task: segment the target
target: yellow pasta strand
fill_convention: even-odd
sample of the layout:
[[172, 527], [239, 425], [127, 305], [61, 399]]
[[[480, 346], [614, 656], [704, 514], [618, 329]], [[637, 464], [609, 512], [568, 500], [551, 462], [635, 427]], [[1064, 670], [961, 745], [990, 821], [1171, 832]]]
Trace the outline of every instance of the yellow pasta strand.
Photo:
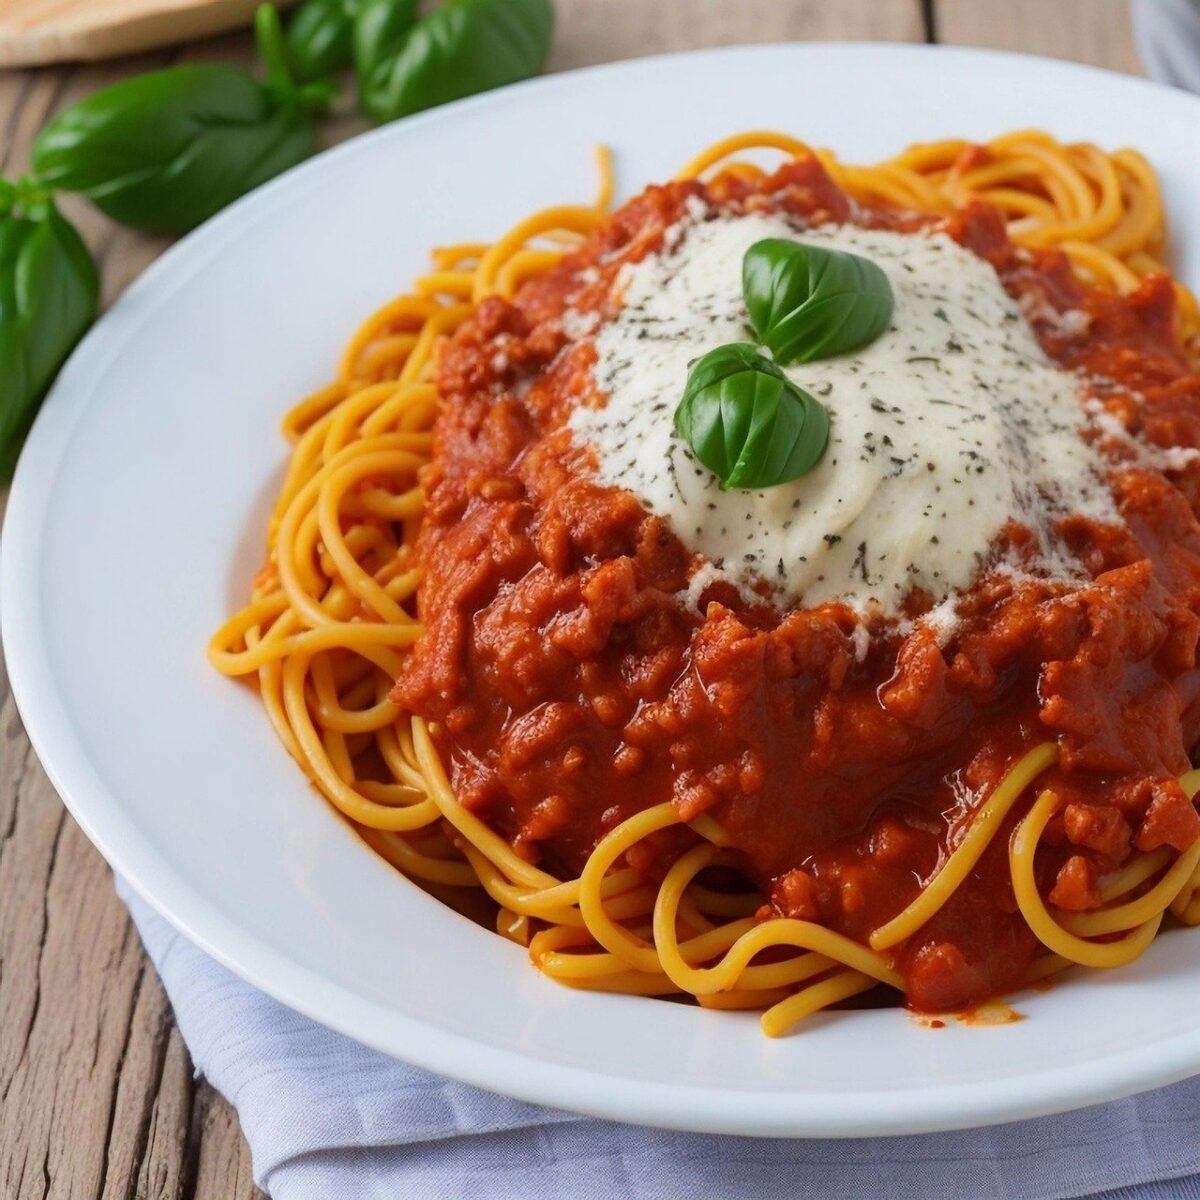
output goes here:
[[1010, 771], [984, 803], [974, 814], [962, 840], [940, 870], [910, 905], [894, 918], [871, 934], [870, 943], [875, 950], [888, 949], [909, 937], [939, 911], [970, 873], [994, 836], [1000, 824], [1027, 787], [1057, 760], [1057, 747], [1052, 743], [1044, 743], [1027, 752]]
[[1034, 858], [1039, 838], [1059, 805], [1055, 792], [1046, 789], [1014, 833], [1010, 846], [1010, 864], [1015, 895], [1024, 919], [1041, 942], [1052, 952], [1081, 965], [1099, 968], [1112, 968], [1126, 964], [1140, 956], [1158, 931], [1162, 918], [1161, 909], [1121, 939], [1110, 942], [1092, 942], [1070, 932], [1053, 919], [1038, 892], [1034, 870]]

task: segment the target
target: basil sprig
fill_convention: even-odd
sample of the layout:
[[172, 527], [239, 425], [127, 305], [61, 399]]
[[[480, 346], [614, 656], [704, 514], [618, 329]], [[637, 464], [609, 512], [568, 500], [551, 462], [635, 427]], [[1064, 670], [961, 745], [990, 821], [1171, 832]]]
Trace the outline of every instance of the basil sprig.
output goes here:
[[0, 480], [11, 475], [22, 440], [54, 375], [96, 316], [99, 289], [98, 276], [92, 257], [73, 226], [58, 212], [49, 196], [35, 183], [12, 184], [0, 180]]
[[383, 122], [533, 76], [541, 69], [550, 46], [554, 17], [550, 0], [448, 0], [426, 16], [415, 20], [416, 0], [365, 0], [356, 20], [354, 52], [361, 108], [376, 121]]
[[154, 233], [185, 233], [251, 189], [303, 160], [315, 146], [309, 112], [326, 107], [333, 93], [327, 84], [296, 85], [291, 81], [275, 9], [265, 4], [258, 13], [259, 45], [269, 68], [266, 86], [240, 71], [220, 64], [183, 65], [137, 76], [103, 88], [62, 111], [38, 134], [33, 147], [33, 166], [38, 179], [49, 188], [81, 193], [115, 221]]
[[233, 68], [218, 64], [185, 65], [144, 74], [101, 89], [59, 113], [38, 135], [33, 147], [33, 170], [46, 187], [83, 194], [112, 219], [150, 233], [185, 233], [240, 196], [309, 156], [316, 142], [310, 116], [328, 109], [336, 90], [327, 76], [353, 62], [358, 74], [361, 106], [380, 122], [535, 75], [544, 63], [553, 29], [551, 0], [450, 0], [418, 20], [418, 0], [303, 0], [284, 33], [277, 10], [270, 3], [259, 6], [255, 26], [259, 49], [268, 71], [265, 85]]
[[829, 415], [817, 400], [787, 379], [783, 372], [748, 343], [734, 343], [712, 350], [694, 363], [674, 419], [675, 432], [690, 445], [698, 460], [717, 476], [721, 488], [762, 489], [803, 476], [821, 460], [829, 435]]
[[743, 258], [743, 292], [753, 328], [779, 364], [808, 362], [854, 350], [875, 339], [890, 324], [894, 303], [889, 278], [877, 264], [858, 255], [772, 237], [753, 244]]

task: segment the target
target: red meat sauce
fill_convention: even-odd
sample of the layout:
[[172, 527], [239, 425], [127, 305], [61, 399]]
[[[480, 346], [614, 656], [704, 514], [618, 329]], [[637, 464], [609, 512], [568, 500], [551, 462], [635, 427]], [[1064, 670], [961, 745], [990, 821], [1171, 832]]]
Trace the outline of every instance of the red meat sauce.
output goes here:
[[[959, 601], [960, 625], [944, 649], [923, 626], [876, 625], [865, 658], [857, 661], [851, 637], [859, 618], [841, 604], [789, 609], [747, 603], [718, 582], [690, 609], [679, 594], [701, 562], [629, 492], [595, 483], [592, 451], [573, 444], [563, 425], [575, 405], [604, 403], [592, 378], [593, 346], [563, 332], [563, 308], [612, 316], [609, 291], [619, 267], [655, 251], [693, 193], [725, 213], [768, 210], [887, 229], [938, 228], [993, 264], [1008, 292], [1023, 300], [1041, 344], [1061, 364], [1088, 372], [1080, 387], [1149, 447], [1200, 447], [1200, 389], [1173, 334], [1172, 283], [1156, 276], [1122, 299], [1078, 283], [1060, 253], [1022, 251], [1008, 241], [998, 214], [981, 205], [942, 219], [852, 204], [814, 162], [795, 162], [767, 178], [654, 186], [632, 201], [548, 276], [524, 285], [513, 304], [491, 297], [441, 351], [437, 378], [442, 397], [417, 556], [426, 571], [418, 603], [427, 628], [392, 696], [405, 709], [438, 723], [438, 743], [461, 802], [505, 835], [520, 855], [568, 876], [576, 874], [599, 839], [629, 815], [669, 799], [686, 821], [706, 811], [728, 832], [737, 863], [770, 901], [761, 912], [814, 920], [861, 940], [911, 902], [957, 842], [972, 813], [1022, 753], [1041, 741], [1057, 740], [1061, 764], [1045, 777], [1067, 801], [1049, 829], [1037, 862], [1044, 896], [1064, 910], [1095, 907], [1099, 881], [1132, 853], [1166, 845], [1182, 852], [1200, 833], [1200, 819], [1177, 782], [1199, 733], [1200, 467], [1187, 461], [1167, 474], [1147, 467], [1121, 438], [1104, 444], [1123, 529], [1072, 516], [1058, 530], [1092, 576], [1086, 585], [1031, 581], [987, 571]], [[1018, 912], [1006, 860], [1010, 830], [1032, 800], [1026, 796], [953, 899], [894, 955], [913, 1009], [948, 1010], [1017, 987], [1040, 948]], [[632, 865], [659, 876], [697, 836], [684, 825], [635, 846]], [[1080, 323], [1055, 320], [1066, 309], [1089, 316], [1087, 334], [1066, 334]], [[1027, 531], [1011, 526], [1001, 539], [1020, 552]], [[926, 595], [907, 598], [913, 617], [930, 607]]]

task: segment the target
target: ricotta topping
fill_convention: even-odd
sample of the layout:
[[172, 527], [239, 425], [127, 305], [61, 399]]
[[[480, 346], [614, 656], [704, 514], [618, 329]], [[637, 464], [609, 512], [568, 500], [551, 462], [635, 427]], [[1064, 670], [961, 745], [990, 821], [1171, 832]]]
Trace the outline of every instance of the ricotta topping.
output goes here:
[[[1050, 361], [990, 265], [942, 234], [905, 234], [834, 225], [804, 228], [777, 214], [710, 218], [695, 204], [657, 253], [622, 269], [615, 284], [616, 315], [595, 331], [596, 381], [607, 400], [600, 408], [579, 407], [569, 421], [574, 439], [593, 448], [600, 481], [633, 491], [648, 509], [666, 518], [677, 536], [719, 574], [746, 592], [765, 581], [782, 602], [813, 605], [838, 598], [858, 609], [896, 616], [905, 593], [919, 585], [939, 603], [971, 582], [1007, 521], [1029, 526], [1040, 547], [1039, 574], [1073, 579], [1083, 572], [1052, 531], [1056, 518], [1071, 511], [1111, 524], [1119, 521], [1100, 456], [1079, 435], [1088, 418], [1080, 402], [1080, 378]], [[786, 375], [825, 405], [831, 417], [830, 443], [819, 466], [798, 480], [760, 491], [723, 490], [673, 431], [673, 418], [693, 359], [726, 342], [755, 340], [741, 294], [741, 262], [746, 249], [760, 238], [780, 236], [867, 256], [887, 272], [896, 299], [892, 327], [866, 348], [830, 359], [785, 367]]]

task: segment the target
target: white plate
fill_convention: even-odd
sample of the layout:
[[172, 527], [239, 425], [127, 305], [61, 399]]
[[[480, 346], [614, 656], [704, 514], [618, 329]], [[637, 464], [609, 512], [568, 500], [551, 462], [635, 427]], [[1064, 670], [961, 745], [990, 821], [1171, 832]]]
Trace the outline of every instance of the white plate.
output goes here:
[[1099, 1101], [1200, 1072], [1200, 933], [1165, 936], [1131, 969], [1071, 978], [1049, 992], [1020, 998], [1027, 1020], [1003, 1027], [924, 1029], [897, 1010], [821, 1015], [783, 1041], [762, 1038], [755, 1017], [564, 989], [536, 974], [523, 951], [443, 908], [374, 857], [315, 796], [276, 740], [252, 692], [214, 674], [203, 657], [207, 636], [244, 595], [260, 557], [264, 515], [286, 455], [276, 427], [285, 407], [328, 377], [340, 346], [364, 314], [409, 283], [432, 245], [496, 234], [529, 210], [593, 193], [592, 144], [615, 147], [623, 192], [665, 177], [709, 140], [748, 127], [779, 126], [860, 162], [886, 155], [909, 141], [1041, 125], [1064, 137], [1140, 146], [1162, 172], [1179, 273], [1200, 282], [1200, 100], [1130, 78], [1047, 60], [915, 46], [793, 45], [675, 55], [547, 78], [399, 123], [325, 154], [241, 202], [164, 255], [97, 326], [60, 378], [23, 456], [8, 514], [0, 598], [12, 682], [34, 746], [75, 817], [118, 871], [179, 929], [252, 983], [306, 1014], [392, 1055], [520, 1098], [647, 1124], [729, 1133], [839, 1136], [928, 1131], [1024, 1117]]

